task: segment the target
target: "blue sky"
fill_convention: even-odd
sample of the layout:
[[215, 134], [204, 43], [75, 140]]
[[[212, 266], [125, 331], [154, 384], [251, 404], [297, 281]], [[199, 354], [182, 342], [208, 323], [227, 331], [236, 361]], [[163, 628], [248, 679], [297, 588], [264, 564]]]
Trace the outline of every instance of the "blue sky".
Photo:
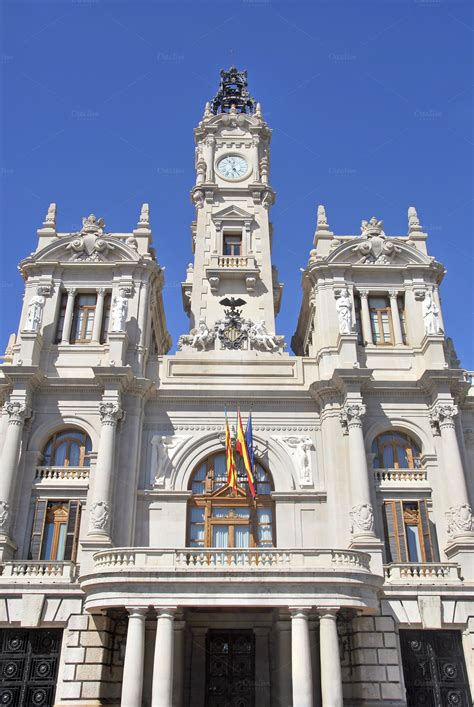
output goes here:
[[58, 2], [3, 0], [0, 59], [3, 101], [0, 167], [1, 195], [0, 349], [17, 326], [23, 290], [15, 265], [35, 248], [37, 232], [51, 200], [58, 203], [58, 230], [77, 230], [83, 217], [91, 212], [104, 217], [109, 231], [129, 231], [135, 226], [142, 201], [150, 202], [155, 245], [160, 263], [166, 267], [165, 308], [174, 343], [189, 325], [181, 305], [180, 287], [191, 252], [190, 224], [195, 214], [188, 195], [194, 180], [193, 130], [218, 85], [218, 71], [233, 63], [249, 72], [249, 90], [262, 104], [264, 115], [273, 129], [271, 181], [278, 198], [271, 214], [275, 229], [273, 256], [286, 290], [276, 328], [290, 339], [296, 325], [300, 301], [300, 267], [306, 263], [314, 232], [317, 203], [325, 203], [331, 228], [339, 234], [358, 233], [361, 219], [373, 216], [384, 219], [387, 234], [406, 234], [407, 206], [414, 205], [427, 232], [429, 252], [446, 265], [448, 273], [441, 292], [446, 326], [465, 368], [473, 368], [473, 126], [472, 3], [437, 0], [352, 2], [249, 0], [226, 2], [65, 0]]

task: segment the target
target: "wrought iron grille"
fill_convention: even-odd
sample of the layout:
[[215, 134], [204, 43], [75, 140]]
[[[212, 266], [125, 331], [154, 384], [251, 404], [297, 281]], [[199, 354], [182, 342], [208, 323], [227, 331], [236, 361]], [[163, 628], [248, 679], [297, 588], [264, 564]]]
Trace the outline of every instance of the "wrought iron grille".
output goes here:
[[206, 644], [206, 707], [255, 707], [255, 639], [252, 631], [230, 630], [225, 631], [217, 630], [208, 630]]

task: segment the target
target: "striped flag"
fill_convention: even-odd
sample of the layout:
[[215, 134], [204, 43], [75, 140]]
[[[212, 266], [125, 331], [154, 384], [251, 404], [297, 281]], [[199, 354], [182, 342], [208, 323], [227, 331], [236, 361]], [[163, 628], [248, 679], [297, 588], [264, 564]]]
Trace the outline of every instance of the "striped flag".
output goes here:
[[226, 458], [227, 480], [229, 486], [235, 493], [237, 486], [237, 474], [234, 457], [231, 435], [227, 418], [227, 411], [225, 411], [225, 450]]
[[253, 498], [255, 498], [254, 476], [253, 471], [253, 466], [247, 444], [246, 436], [244, 433], [240, 411], [238, 408], [237, 415], [237, 430], [236, 449], [242, 457], [247, 476], [250, 491]]

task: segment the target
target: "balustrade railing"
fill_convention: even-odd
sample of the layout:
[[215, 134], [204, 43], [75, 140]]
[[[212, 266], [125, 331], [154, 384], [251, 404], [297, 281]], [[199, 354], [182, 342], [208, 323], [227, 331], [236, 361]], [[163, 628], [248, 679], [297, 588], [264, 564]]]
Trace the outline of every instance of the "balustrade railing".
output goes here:
[[88, 479], [89, 477], [90, 471], [88, 467], [46, 467], [36, 467], [35, 481], [48, 480], [77, 479]]
[[69, 561], [50, 561], [46, 560], [36, 561], [27, 560], [23, 561], [8, 561], [3, 564], [1, 576], [3, 580], [4, 578], [33, 579], [44, 579], [48, 580], [63, 579], [73, 581], [79, 576], [79, 567], [76, 563]]
[[226, 570], [279, 569], [283, 571], [328, 570], [341, 570], [370, 571], [370, 556], [365, 553], [349, 550], [272, 549], [236, 549], [202, 548], [165, 549], [143, 548], [125, 548], [97, 552], [94, 556], [95, 568], [99, 570], [130, 568], [139, 570], [153, 567], [174, 570]]
[[395, 563], [384, 566], [384, 575], [387, 582], [399, 582], [426, 581], [430, 582], [461, 581], [460, 568], [458, 564], [454, 563]]
[[418, 468], [420, 469], [378, 469], [374, 470], [374, 478], [378, 483], [387, 482], [419, 482], [427, 480], [427, 473], [426, 469]]
[[218, 256], [218, 267], [231, 268], [247, 267], [248, 261], [247, 256]]

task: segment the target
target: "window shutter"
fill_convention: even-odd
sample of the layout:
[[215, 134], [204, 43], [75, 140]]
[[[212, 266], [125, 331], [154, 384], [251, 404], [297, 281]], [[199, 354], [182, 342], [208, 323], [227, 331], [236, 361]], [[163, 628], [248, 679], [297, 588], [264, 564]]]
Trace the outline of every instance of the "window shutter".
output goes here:
[[80, 501], [69, 501], [68, 514], [68, 519], [66, 539], [64, 558], [66, 560], [70, 560], [75, 561], [77, 553], [77, 546], [79, 534], [81, 511], [81, 506]]
[[403, 505], [401, 501], [386, 501], [384, 504], [384, 514], [386, 538], [387, 556], [388, 562], [407, 562], [408, 555], [403, 518]]
[[30, 559], [35, 560], [39, 560], [41, 556], [41, 551], [44, 528], [45, 525], [48, 500], [37, 500], [35, 509], [30, 546]]
[[431, 537], [429, 516], [428, 514], [427, 505], [425, 500], [421, 500], [419, 503], [419, 507], [424, 549], [425, 559], [426, 562], [434, 562], [434, 554], [432, 542]]

